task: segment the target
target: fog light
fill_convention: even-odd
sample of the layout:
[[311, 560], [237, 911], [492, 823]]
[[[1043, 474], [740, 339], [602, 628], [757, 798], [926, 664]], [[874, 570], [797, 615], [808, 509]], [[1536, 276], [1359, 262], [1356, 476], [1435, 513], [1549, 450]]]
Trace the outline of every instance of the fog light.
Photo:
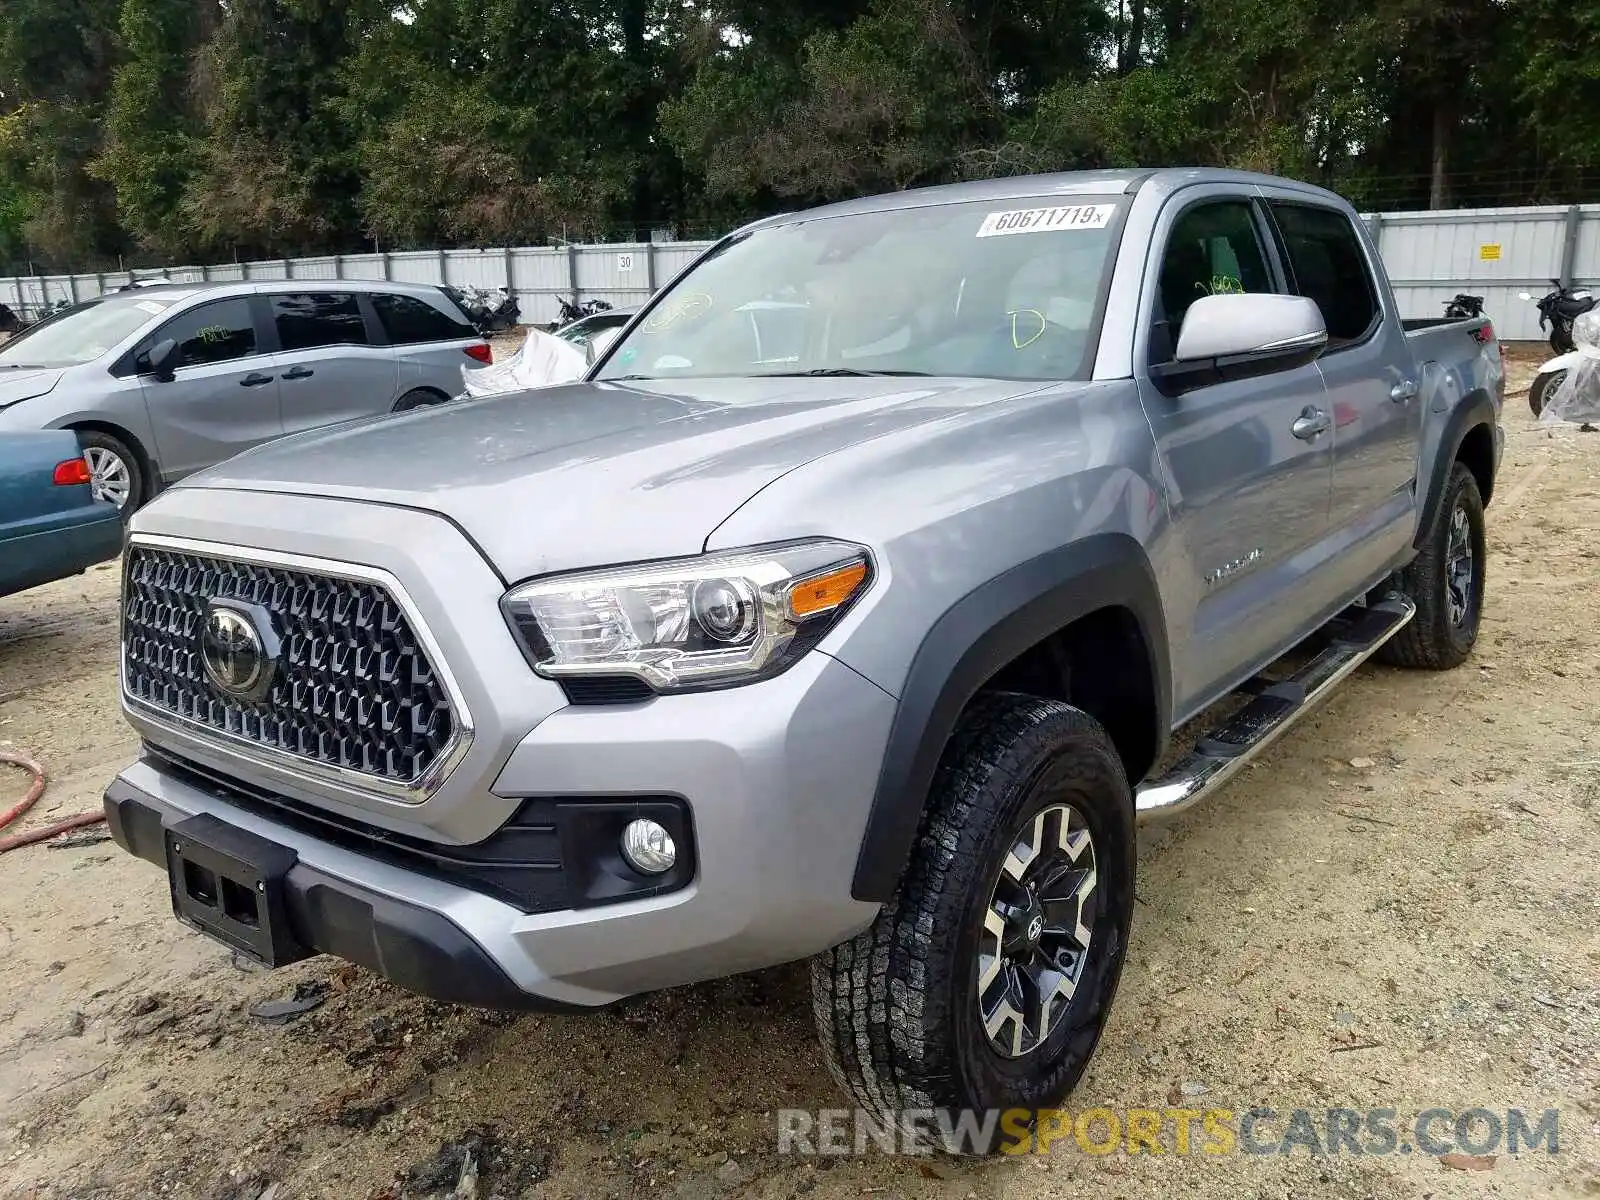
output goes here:
[[676, 849], [672, 837], [666, 828], [653, 819], [635, 819], [624, 828], [621, 844], [622, 853], [629, 864], [642, 873], [657, 874], [667, 871], [676, 863]]

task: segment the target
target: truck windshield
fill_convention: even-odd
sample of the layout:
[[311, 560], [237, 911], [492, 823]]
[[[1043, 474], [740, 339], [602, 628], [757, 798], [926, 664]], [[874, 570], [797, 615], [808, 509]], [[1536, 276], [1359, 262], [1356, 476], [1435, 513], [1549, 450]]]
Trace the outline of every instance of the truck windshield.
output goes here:
[[1056, 197], [958, 203], [789, 221], [732, 239], [676, 282], [593, 375], [596, 380], [812, 374], [899, 374], [1047, 380], [1081, 378], [1091, 357], [1097, 302], [1112, 255], [1120, 197]]
[[55, 368], [81, 365], [98, 359], [164, 312], [171, 303], [170, 299], [126, 293], [90, 301], [45, 319], [0, 346], [0, 370], [13, 367], [40, 367]]

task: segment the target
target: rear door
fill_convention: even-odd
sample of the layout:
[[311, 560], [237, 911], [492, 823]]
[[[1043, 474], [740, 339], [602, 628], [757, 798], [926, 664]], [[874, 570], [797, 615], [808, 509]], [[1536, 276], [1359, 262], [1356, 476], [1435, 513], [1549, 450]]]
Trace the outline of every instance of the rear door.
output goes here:
[[[250, 297], [239, 296], [200, 303], [156, 327], [133, 353], [132, 368], [139, 376], [163, 477], [172, 481], [282, 434], [275, 364], [261, 342]], [[163, 382], [148, 373], [148, 354], [152, 346], [171, 338], [178, 348], [172, 380]]]
[[[1169, 508], [1191, 572], [1188, 610], [1168, 613], [1175, 626], [1188, 617], [1190, 629], [1173, 631], [1179, 710], [1185, 714], [1283, 650], [1317, 599], [1302, 595], [1305, 571], [1296, 557], [1328, 535], [1333, 439], [1325, 433], [1302, 437], [1292, 432], [1300, 417], [1327, 412], [1326, 391], [1315, 363], [1252, 378], [1226, 380], [1168, 396], [1147, 376], [1139, 381], [1169, 489]], [[1160, 219], [1148, 271], [1146, 360], [1154, 365], [1171, 359], [1189, 306], [1201, 296], [1227, 291], [1281, 293], [1282, 277], [1260, 204], [1223, 186], [1181, 192]]]
[[[1403, 551], [1413, 535], [1415, 483], [1422, 417], [1420, 370], [1397, 314], [1386, 314], [1367, 243], [1346, 213], [1288, 193], [1267, 192], [1267, 202], [1284, 254], [1292, 290], [1317, 302], [1329, 332], [1329, 345], [1317, 363], [1328, 390], [1334, 420], [1332, 525], [1353, 548], [1342, 562], [1357, 574], [1378, 572], [1389, 557]], [[1359, 588], [1365, 580], [1352, 578], [1348, 587]]]
[[397, 395], [421, 388], [450, 398], [463, 392], [462, 369], [487, 362], [485, 339], [441, 289], [436, 295], [375, 292], [365, 297], [374, 311], [384, 340], [390, 342], [397, 372]]
[[287, 434], [391, 411], [397, 396], [397, 371], [392, 351], [372, 326], [353, 292], [277, 292], [266, 296], [279, 347], [274, 357], [278, 368], [283, 426]]

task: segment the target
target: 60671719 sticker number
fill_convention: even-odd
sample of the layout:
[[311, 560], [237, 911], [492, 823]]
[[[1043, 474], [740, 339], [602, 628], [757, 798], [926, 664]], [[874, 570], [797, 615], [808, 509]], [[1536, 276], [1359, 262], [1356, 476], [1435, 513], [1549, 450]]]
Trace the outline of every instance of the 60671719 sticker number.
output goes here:
[[1026, 233], [1101, 229], [1108, 225], [1115, 211], [1115, 206], [1108, 204], [1083, 205], [1039, 208], [990, 213], [985, 218], [976, 236], [981, 238]]

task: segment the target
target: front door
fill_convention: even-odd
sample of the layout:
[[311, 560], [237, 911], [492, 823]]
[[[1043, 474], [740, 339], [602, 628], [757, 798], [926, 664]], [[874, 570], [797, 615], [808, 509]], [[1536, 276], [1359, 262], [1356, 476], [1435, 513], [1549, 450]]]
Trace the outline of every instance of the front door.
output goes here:
[[203, 303], [184, 311], [154, 331], [137, 352], [146, 356], [152, 346], [170, 338], [177, 346], [172, 380], [162, 381], [147, 373], [147, 362], [135, 358], [163, 476], [170, 482], [282, 434], [276, 373], [271, 356], [260, 352], [250, 301], [244, 296]]
[[[1170, 514], [1187, 563], [1188, 596], [1169, 609], [1178, 715], [1185, 716], [1277, 654], [1293, 636], [1302, 604], [1296, 556], [1327, 536], [1332, 475], [1332, 435], [1308, 430], [1329, 408], [1322, 377], [1314, 363], [1254, 378], [1223, 381], [1167, 397], [1147, 378], [1140, 382], [1168, 489]], [[1219, 196], [1188, 201], [1175, 215], [1164, 217], [1149, 326], [1150, 362], [1171, 359], [1188, 307], [1201, 296], [1226, 291], [1281, 293], [1278, 264], [1268, 251], [1264, 213], [1247, 197]]]
[[370, 329], [356, 296], [350, 293], [308, 292], [271, 295], [270, 302], [279, 345], [275, 360], [279, 377], [284, 431], [290, 433], [389, 412], [395, 403], [397, 370], [393, 349], [387, 344], [375, 344]]

